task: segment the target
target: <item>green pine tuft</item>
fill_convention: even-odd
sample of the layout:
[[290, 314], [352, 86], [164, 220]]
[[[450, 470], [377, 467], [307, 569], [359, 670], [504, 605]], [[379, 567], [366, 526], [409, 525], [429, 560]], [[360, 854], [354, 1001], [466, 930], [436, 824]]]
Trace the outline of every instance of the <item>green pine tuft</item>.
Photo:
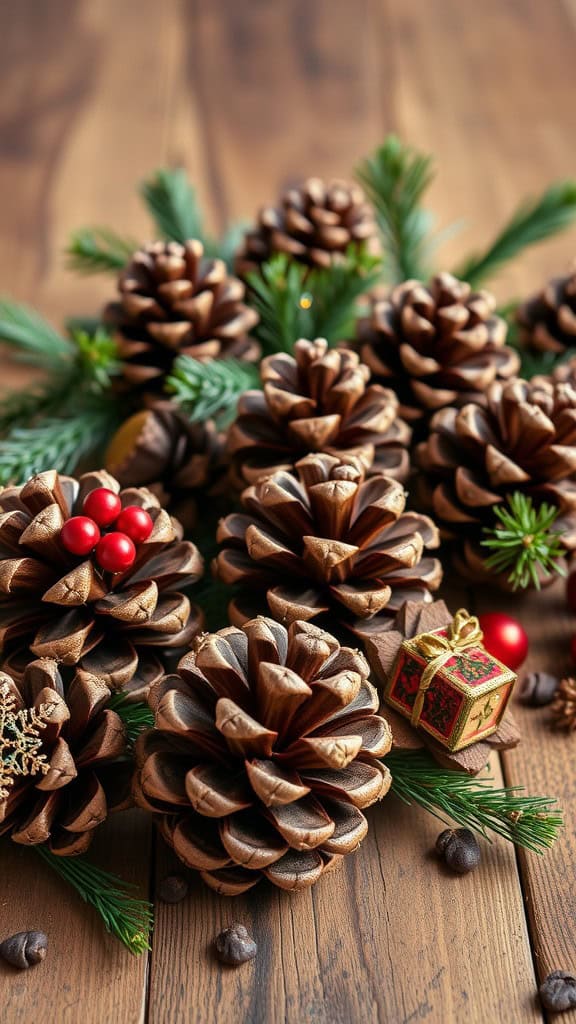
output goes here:
[[515, 590], [533, 586], [540, 590], [541, 576], [548, 577], [554, 574], [566, 576], [566, 569], [559, 561], [566, 553], [561, 541], [561, 531], [552, 528], [558, 517], [558, 509], [544, 502], [535, 508], [531, 498], [519, 492], [515, 492], [507, 498], [506, 507], [494, 506], [494, 514], [497, 521], [493, 527], [484, 529], [487, 538], [480, 543], [492, 552], [485, 560], [485, 567], [498, 573], [509, 571], [508, 580]]
[[70, 341], [58, 332], [34, 310], [27, 306], [5, 299], [0, 301], [0, 342], [10, 346], [20, 360], [32, 363], [38, 367], [60, 373], [69, 366], [73, 356], [73, 347]]
[[250, 364], [228, 359], [204, 363], [187, 356], [180, 356], [175, 361], [172, 371], [166, 382], [166, 391], [174, 396], [174, 400], [193, 422], [215, 419], [220, 428], [226, 427], [234, 417], [238, 400], [246, 390], [260, 387], [260, 380], [258, 368]]
[[195, 192], [189, 181], [185, 170], [181, 168], [160, 169], [148, 180], [141, 185], [141, 194], [160, 234], [167, 239], [183, 243], [191, 239], [204, 239], [202, 219]]
[[82, 274], [117, 273], [125, 267], [133, 253], [138, 247], [137, 243], [132, 239], [121, 236], [110, 228], [102, 227], [87, 227], [80, 229], [73, 233], [66, 251], [68, 267], [73, 270]]

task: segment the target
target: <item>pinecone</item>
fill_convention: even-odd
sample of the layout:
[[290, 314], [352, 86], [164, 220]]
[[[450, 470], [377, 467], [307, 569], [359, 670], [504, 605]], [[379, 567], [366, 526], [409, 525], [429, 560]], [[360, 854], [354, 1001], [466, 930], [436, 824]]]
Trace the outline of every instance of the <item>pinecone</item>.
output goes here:
[[[483, 404], [471, 403], [461, 409], [449, 408], [439, 411], [431, 421], [429, 438], [416, 448], [416, 461], [422, 470], [421, 503], [432, 510], [445, 539], [454, 541], [455, 560], [459, 569], [475, 579], [496, 578], [483, 567], [487, 551], [480, 546], [483, 527], [494, 527], [493, 507], [517, 491], [530, 495], [538, 506], [543, 500], [558, 507], [561, 515], [553, 528], [563, 530], [560, 541], [569, 550], [576, 546], [576, 391], [571, 387], [542, 378], [528, 382], [518, 379], [504, 383], [496, 382], [488, 389]], [[503, 586], [504, 577], [495, 581]]]
[[225, 470], [224, 439], [210, 420], [203, 423], [192, 423], [169, 403], [156, 403], [153, 408], [139, 411], [125, 421], [111, 440], [105, 459], [106, 468], [118, 481], [122, 487], [147, 487], [156, 497], [162, 506], [179, 520], [187, 532], [195, 527], [198, 520], [198, 503], [217, 492], [222, 485]]
[[[78, 481], [52, 471], [39, 474], [22, 486], [0, 490], [0, 640], [2, 644], [2, 667], [19, 682], [26, 664], [38, 657], [48, 657], [65, 666], [82, 670], [114, 689], [121, 688], [137, 696], [164, 673], [162, 663], [151, 650], [186, 646], [202, 625], [201, 613], [176, 588], [198, 580], [202, 573], [202, 560], [194, 544], [181, 540], [181, 525], [160, 508], [157, 499], [145, 489], [120, 489], [116, 480], [104, 472], [84, 474]], [[153, 524], [149, 538], [136, 546], [134, 563], [125, 572], [104, 571], [97, 562], [98, 551], [81, 556], [71, 554], [63, 544], [62, 527], [82, 511], [85, 498], [100, 486], [119, 494], [122, 506], [139, 506], [147, 511]]]
[[326, 183], [317, 178], [310, 178], [299, 187], [289, 189], [281, 197], [279, 207], [267, 206], [260, 211], [256, 226], [246, 234], [243, 246], [236, 259], [236, 272], [244, 276], [275, 254], [282, 253], [310, 267], [325, 268], [330, 267], [334, 254], [344, 254], [351, 244], [361, 245], [368, 242], [372, 248], [376, 242], [376, 228], [373, 213], [366, 201], [362, 190], [357, 184], [337, 181]]
[[258, 357], [258, 346], [247, 334], [258, 322], [258, 313], [244, 304], [244, 284], [229, 275], [223, 260], [205, 260], [202, 242], [191, 240], [184, 245], [174, 242], [153, 242], [137, 251], [119, 277], [119, 301], [108, 304], [103, 318], [115, 331], [122, 371], [118, 387], [129, 391], [159, 393], [177, 355], [185, 354], [200, 359], [231, 357], [252, 361]]
[[266, 606], [276, 619], [289, 624], [297, 619], [310, 620], [326, 615], [331, 625], [338, 620], [358, 633], [379, 628], [383, 617], [395, 613], [405, 599], [431, 601], [430, 590], [437, 589], [442, 575], [439, 561], [422, 557], [424, 548], [438, 545], [437, 529], [428, 517], [404, 512], [406, 496], [401, 484], [378, 474], [365, 481], [364, 472], [358, 460], [343, 461], [328, 455], [310, 455], [296, 463], [297, 478], [282, 471], [246, 489], [241, 497], [245, 513], [228, 515], [219, 525], [218, 540], [224, 545], [215, 562], [216, 574], [227, 584], [238, 584], [240, 593], [229, 605], [230, 621], [240, 625]]
[[576, 680], [570, 677], [562, 680], [558, 689], [556, 697], [549, 707], [552, 715], [552, 723], [554, 728], [568, 731], [572, 731], [576, 729]]
[[8, 675], [0, 676], [0, 700], [27, 719], [27, 735], [20, 737], [22, 748], [32, 735], [40, 743], [33, 756], [23, 759], [4, 798], [0, 800], [0, 836], [6, 834], [15, 842], [25, 845], [46, 845], [55, 855], [68, 856], [84, 853], [90, 844], [94, 831], [112, 811], [124, 808], [130, 804], [130, 762], [126, 758], [126, 733], [119, 715], [108, 706], [111, 694], [103, 681], [82, 670], [77, 671], [66, 690], [55, 660], [44, 658], [29, 663], [18, 687]]
[[408, 448], [412, 434], [406, 424], [397, 418], [398, 402], [393, 392], [378, 385], [368, 385], [370, 372], [355, 353], [345, 349], [329, 349], [325, 339], [317, 339], [313, 342], [302, 339], [294, 345], [294, 356], [283, 353], [272, 355], [263, 360], [261, 368], [263, 391], [247, 391], [239, 401], [237, 419], [229, 431], [228, 446], [237, 478], [243, 483], [253, 483], [271, 473], [292, 468], [295, 462], [309, 453], [322, 452], [339, 456], [357, 456], [368, 470], [372, 467], [395, 479], [406, 480], [410, 466]]
[[265, 877], [284, 890], [296, 891], [312, 885], [332, 863], [358, 847], [368, 828], [361, 810], [385, 796], [391, 781], [387, 768], [377, 760], [391, 749], [391, 733], [386, 721], [377, 716], [378, 697], [370, 682], [367, 662], [360, 652], [341, 646], [334, 637], [309, 623], [295, 621], [288, 630], [270, 618], [259, 617], [238, 628], [229, 628], [196, 639], [193, 651], [180, 662], [179, 672], [154, 685], [149, 698], [155, 714], [155, 728], [138, 741], [138, 772], [135, 787], [136, 801], [156, 814], [164, 836], [187, 867], [199, 870], [206, 883], [225, 895], [241, 894]]
[[576, 261], [567, 275], [551, 279], [541, 291], [531, 297], [518, 308], [516, 316], [519, 327], [519, 340], [522, 345], [532, 350], [562, 354], [567, 348], [576, 348]]
[[361, 320], [358, 326], [358, 341], [361, 357], [378, 381], [394, 389], [400, 400], [400, 415], [409, 422], [416, 421], [443, 407], [481, 400], [486, 388], [496, 379], [506, 379], [516, 374], [519, 367], [519, 355], [505, 345], [506, 322], [494, 314], [495, 300], [488, 292], [472, 292], [470, 285], [442, 272], [425, 285], [413, 279], [398, 285], [386, 299], [375, 298], [369, 318]]

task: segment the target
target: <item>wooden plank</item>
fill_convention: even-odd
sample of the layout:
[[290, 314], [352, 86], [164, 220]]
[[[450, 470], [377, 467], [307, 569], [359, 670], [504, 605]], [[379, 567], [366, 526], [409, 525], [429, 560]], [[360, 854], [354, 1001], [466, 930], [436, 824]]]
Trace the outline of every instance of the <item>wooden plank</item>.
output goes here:
[[[549, 709], [524, 708], [517, 701], [514, 710], [523, 731], [523, 741], [517, 749], [503, 755], [506, 783], [512, 785], [523, 785], [531, 792], [556, 796], [564, 810], [566, 826], [553, 850], [542, 857], [520, 853], [521, 876], [524, 885], [536, 965], [540, 981], [554, 969], [572, 969], [576, 961], [576, 886], [573, 867], [576, 859], [576, 838], [573, 827], [576, 810], [576, 790], [574, 772], [574, 735], [551, 731], [549, 724]], [[560, 675], [575, 671], [570, 661], [569, 642], [576, 629], [575, 615], [566, 607], [563, 580], [541, 594], [531, 593], [515, 600], [496, 594], [482, 596], [481, 605], [486, 609], [507, 611], [520, 619], [530, 637], [530, 654], [521, 674], [537, 669]], [[576, 1021], [576, 1011], [563, 1016], [563, 1020]]]
[[[147, 957], [134, 958], [118, 941], [107, 934], [97, 913], [86, 906], [70, 887], [56, 876], [34, 853], [2, 839], [0, 843], [0, 868], [2, 880], [0, 896], [0, 934], [4, 937], [23, 930], [42, 930], [48, 935], [49, 947], [46, 962], [26, 973], [17, 971], [0, 961], [0, 990], [2, 994], [2, 1019], [10, 1024], [61, 1024], [65, 1021], [81, 1021], [94, 1024], [117, 1020], [127, 1024], [140, 1024], [144, 1019]], [[137, 886], [136, 893], [147, 898], [151, 836], [149, 823], [139, 811], [132, 811], [118, 816], [100, 830], [87, 857], [96, 864]]]

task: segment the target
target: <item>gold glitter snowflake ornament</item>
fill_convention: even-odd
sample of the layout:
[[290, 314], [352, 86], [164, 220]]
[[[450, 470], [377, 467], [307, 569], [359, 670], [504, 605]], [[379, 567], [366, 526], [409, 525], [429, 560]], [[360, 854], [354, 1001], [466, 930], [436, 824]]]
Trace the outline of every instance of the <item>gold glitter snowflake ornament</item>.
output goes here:
[[19, 708], [17, 692], [5, 677], [0, 682], [0, 801], [7, 799], [9, 790], [18, 776], [30, 776], [47, 773], [50, 765], [41, 751], [42, 741], [40, 733], [45, 727], [51, 715], [53, 706], [45, 703], [38, 708]]

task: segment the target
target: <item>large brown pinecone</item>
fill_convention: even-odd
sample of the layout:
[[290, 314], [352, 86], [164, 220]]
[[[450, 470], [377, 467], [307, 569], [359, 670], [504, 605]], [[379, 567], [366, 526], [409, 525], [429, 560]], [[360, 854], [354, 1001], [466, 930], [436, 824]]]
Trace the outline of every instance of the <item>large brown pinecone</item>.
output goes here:
[[137, 251], [118, 279], [119, 300], [107, 306], [103, 319], [114, 329], [121, 363], [120, 388], [156, 394], [162, 391], [165, 378], [170, 371], [176, 356], [184, 354], [200, 359], [227, 357], [254, 360], [258, 354], [258, 346], [248, 334], [258, 321], [258, 314], [244, 303], [244, 284], [228, 274], [224, 261], [217, 259], [205, 260], [202, 242], [191, 240], [184, 245], [174, 242], [153, 242]]
[[158, 499], [161, 505], [179, 520], [187, 530], [193, 529], [198, 519], [198, 504], [221, 487], [225, 470], [224, 437], [216, 429], [212, 421], [193, 423], [169, 403], [156, 403], [153, 408], [142, 410], [127, 419], [112, 438], [105, 456], [105, 467], [118, 481], [122, 487], [147, 487]]
[[461, 409], [449, 408], [439, 411], [432, 419], [429, 438], [416, 448], [416, 459], [422, 471], [423, 488], [420, 496], [425, 506], [429, 504], [445, 538], [453, 541], [457, 564], [475, 579], [487, 578], [484, 562], [487, 550], [481, 547], [483, 528], [495, 526], [494, 507], [516, 491], [530, 495], [538, 506], [543, 500], [557, 506], [561, 512], [554, 528], [564, 531], [559, 539], [569, 549], [576, 547], [576, 391], [570, 385], [554, 383], [545, 378], [528, 382], [518, 379], [504, 383], [496, 382], [488, 389], [484, 404], [470, 403]]
[[404, 511], [406, 498], [402, 484], [378, 474], [364, 481], [364, 471], [358, 460], [343, 461], [328, 455], [310, 455], [296, 463], [298, 477], [282, 471], [246, 489], [241, 497], [245, 512], [227, 516], [219, 525], [218, 540], [224, 545], [214, 565], [221, 581], [238, 586], [239, 593], [229, 606], [230, 621], [239, 625], [267, 606], [274, 618], [286, 623], [325, 616], [330, 625], [339, 621], [358, 632], [377, 629], [384, 617], [396, 612], [404, 600], [431, 600], [430, 591], [438, 587], [441, 577], [440, 563], [435, 559], [422, 557], [425, 548], [438, 546], [437, 528], [428, 517]]
[[281, 197], [279, 207], [267, 206], [261, 209], [256, 226], [246, 234], [243, 246], [237, 257], [235, 270], [242, 276], [256, 269], [273, 255], [282, 253], [310, 267], [325, 268], [331, 265], [334, 254], [344, 254], [351, 244], [376, 243], [376, 228], [373, 213], [366, 201], [362, 189], [356, 184], [336, 180], [326, 183], [317, 178], [310, 178], [299, 187], [289, 189]]
[[[181, 525], [161, 509], [156, 498], [144, 489], [120, 489], [118, 482], [104, 472], [84, 474], [78, 481], [49, 470], [34, 477], [23, 486], [0, 490], [0, 640], [2, 647], [1, 666], [19, 682], [26, 664], [37, 657], [52, 658], [63, 666], [79, 668], [115, 689], [120, 688], [137, 695], [163, 674], [162, 662], [153, 652], [186, 646], [202, 626], [202, 615], [177, 588], [196, 581], [202, 574], [202, 560], [195, 545], [182, 539]], [[100, 570], [93, 556], [77, 557], [67, 552], [59, 536], [63, 525], [70, 517], [81, 513], [84, 499], [96, 487], [104, 487], [119, 493], [123, 507], [138, 504], [150, 514], [154, 524], [150, 538], [137, 546], [134, 565], [125, 573], [111, 574]]]
[[571, 731], [576, 730], [576, 679], [569, 677], [561, 681], [554, 700], [550, 706], [553, 727], [560, 730]]
[[33, 757], [23, 762], [24, 770], [15, 773], [4, 798], [0, 800], [0, 836], [6, 833], [14, 842], [26, 845], [46, 845], [55, 855], [66, 856], [81, 854], [88, 848], [95, 830], [112, 811], [121, 809], [130, 803], [130, 761], [125, 757], [127, 747], [125, 729], [117, 713], [109, 707], [111, 692], [103, 681], [82, 670], [77, 671], [66, 690], [55, 660], [43, 658], [29, 663], [19, 686], [7, 675], [0, 676], [0, 699], [28, 718], [28, 741], [34, 732], [42, 744]]
[[400, 415], [411, 423], [443, 407], [481, 400], [486, 389], [495, 379], [506, 379], [516, 374], [519, 367], [519, 355], [505, 345], [507, 324], [494, 313], [495, 299], [487, 292], [473, 292], [470, 285], [446, 273], [435, 276], [427, 285], [412, 279], [394, 288], [389, 297], [374, 299], [370, 316], [360, 321], [358, 328], [358, 341], [361, 357], [376, 379], [396, 392], [400, 401]]
[[138, 741], [138, 770], [135, 788], [136, 801], [155, 813], [164, 836], [187, 867], [199, 870], [206, 883], [227, 896], [242, 893], [264, 878], [283, 889], [296, 892], [313, 884], [334, 861], [358, 848], [368, 829], [362, 810], [386, 795], [392, 778], [380, 760], [391, 748], [391, 734], [387, 721], [377, 716], [378, 696], [368, 680], [369, 669], [363, 654], [340, 645], [333, 636], [305, 622], [294, 622], [288, 630], [272, 619], [259, 617], [238, 628], [229, 628], [196, 639], [193, 652], [182, 659], [178, 673], [154, 685], [149, 697], [155, 713], [155, 728]]
[[576, 348], [576, 262], [567, 275], [551, 279], [541, 291], [532, 296], [518, 308], [517, 315], [520, 342], [523, 346], [533, 350], [561, 354], [567, 349]]
[[261, 366], [263, 391], [247, 391], [239, 401], [237, 418], [229, 431], [228, 446], [236, 476], [244, 483], [253, 483], [267, 474], [290, 468], [308, 453], [321, 452], [337, 456], [358, 456], [368, 470], [372, 467], [396, 479], [406, 480], [410, 466], [408, 448], [411, 437], [410, 428], [397, 416], [398, 402], [393, 392], [378, 385], [369, 385], [370, 372], [353, 351], [329, 349], [325, 339], [300, 340], [294, 345], [294, 356], [282, 353], [266, 357]]

